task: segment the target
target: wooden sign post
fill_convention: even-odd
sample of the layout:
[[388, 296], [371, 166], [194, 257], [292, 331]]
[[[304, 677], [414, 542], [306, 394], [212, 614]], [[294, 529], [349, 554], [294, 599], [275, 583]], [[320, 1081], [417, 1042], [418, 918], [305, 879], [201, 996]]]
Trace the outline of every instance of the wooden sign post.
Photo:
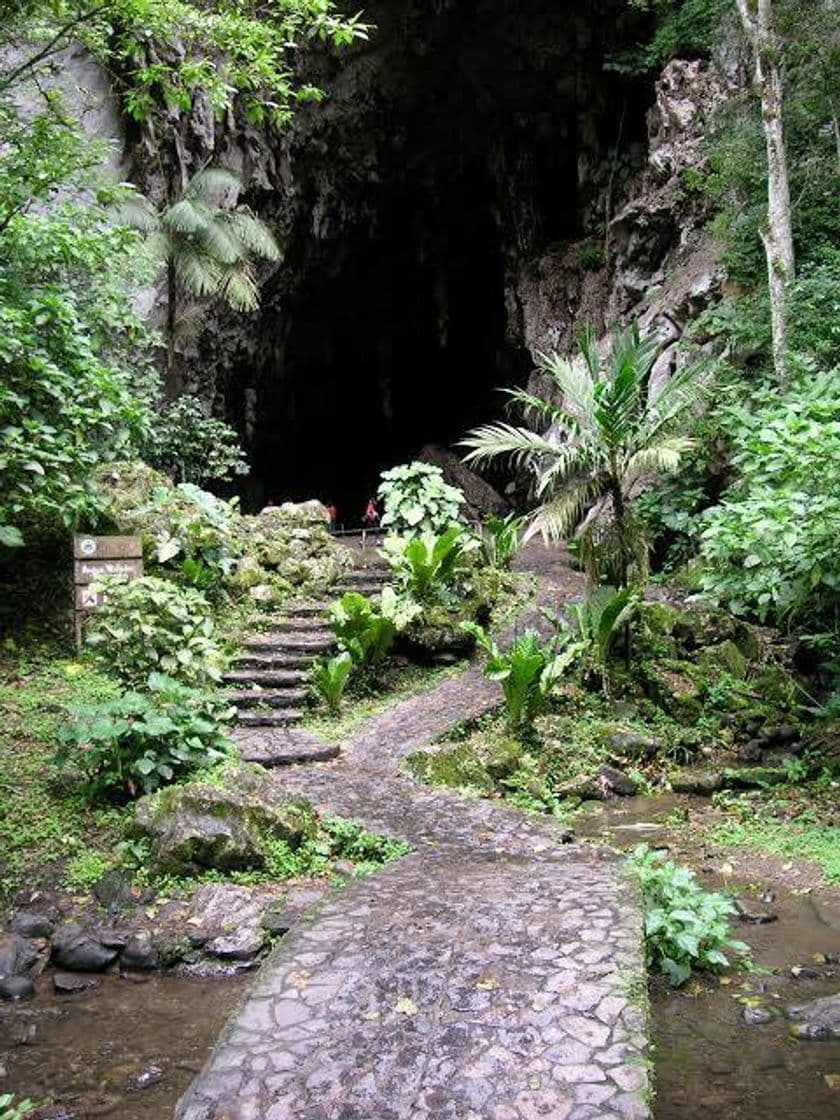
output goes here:
[[81, 648], [83, 625], [88, 615], [98, 609], [103, 599], [102, 591], [94, 589], [91, 585], [104, 576], [117, 576], [127, 580], [138, 578], [143, 575], [142, 543], [139, 537], [129, 536], [105, 536], [75, 535], [73, 544], [75, 629], [77, 648]]

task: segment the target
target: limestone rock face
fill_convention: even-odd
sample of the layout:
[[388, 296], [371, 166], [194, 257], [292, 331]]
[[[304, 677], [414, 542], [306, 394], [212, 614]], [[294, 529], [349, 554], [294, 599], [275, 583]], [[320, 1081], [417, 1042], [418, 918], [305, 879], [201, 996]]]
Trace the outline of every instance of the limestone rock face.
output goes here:
[[138, 801], [135, 817], [136, 830], [151, 836], [154, 863], [163, 871], [176, 874], [189, 874], [207, 868], [227, 870], [257, 868], [264, 866], [266, 842], [272, 838], [284, 840], [293, 847], [315, 834], [316, 822], [312, 807], [302, 798], [281, 799], [268, 776], [256, 767], [236, 766], [225, 770], [223, 786], [197, 782], [168, 788]]

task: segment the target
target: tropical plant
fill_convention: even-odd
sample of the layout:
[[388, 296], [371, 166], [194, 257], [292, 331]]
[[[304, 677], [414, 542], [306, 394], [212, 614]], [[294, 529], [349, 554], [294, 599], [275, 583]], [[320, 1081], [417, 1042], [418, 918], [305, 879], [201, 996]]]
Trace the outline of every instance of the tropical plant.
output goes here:
[[223, 655], [215, 640], [215, 627], [207, 599], [199, 592], [153, 576], [146, 576], [125, 582], [117, 577], [108, 577], [94, 585], [103, 591], [103, 601], [86, 626], [86, 643], [103, 669], [129, 687], [142, 688], [151, 672], [162, 672], [187, 684], [203, 687], [219, 679], [224, 663]]
[[[583, 600], [571, 604], [570, 615], [571, 629], [581, 644], [584, 660], [590, 662], [600, 678], [605, 692], [609, 690], [608, 661], [619, 634], [623, 634], [626, 644], [629, 640], [629, 624], [639, 609], [640, 597], [628, 587], [618, 589], [604, 586], [593, 589]], [[625, 650], [629, 656], [629, 644]]]
[[514, 734], [527, 733], [558, 683], [580, 652], [580, 645], [562, 638], [544, 643], [537, 634], [529, 631], [517, 636], [506, 650], [502, 650], [482, 626], [466, 621], [461, 628], [473, 636], [488, 656], [483, 670], [488, 678], [501, 683], [507, 715], [508, 729]]
[[[607, 355], [601, 358], [592, 331], [583, 333], [580, 359], [571, 361], [556, 354], [541, 357], [541, 369], [550, 383], [551, 400], [520, 389], [506, 390], [528, 418], [542, 421], [546, 427], [543, 432], [505, 422], [475, 428], [462, 443], [470, 449], [465, 459], [482, 467], [500, 458], [532, 472], [537, 505], [525, 537], [539, 533], [549, 540], [562, 539], [575, 529], [586, 546], [587, 566], [594, 577], [609, 571], [620, 586], [627, 586], [633, 573], [644, 569], [647, 548], [632, 512], [632, 486], [649, 475], [675, 469], [693, 442], [681, 432], [691, 410], [699, 403], [704, 385], [699, 365], [687, 366], [660, 384], [652, 384], [649, 376], [660, 346], [653, 337], [642, 337], [636, 325], [612, 337]], [[601, 531], [607, 514], [599, 500], [607, 499], [611, 511], [609, 535]], [[600, 505], [583, 521], [584, 511], [594, 502]]]
[[346, 650], [333, 657], [319, 659], [311, 671], [310, 678], [312, 686], [326, 704], [330, 713], [334, 715], [339, 712], [342, 700], [353, 666], [353, 658]]
[[60, 730], [60, 746], [54, 760], [57, 766], [82, 771], [88, 794], [93, 797], [149, 793], [197, 769], [217, 764], [230, 752], [230, 743], [223, 731], [223, 723], [232, 717], [233, 710], [216, 694], [192, 688], [162, 674], [151, 673], [147, 682], [147, 692], [129, 691], [118, 698], [92, 706], [71, 707], [70, 714], [74, 719]]
[[384, 504], [381, 526], [400, 534], [441, 533], [459, 521], [459, 511], [465, 500], [463, 493], [458, 489], [447, 484], [440, 468], [431, 464], [417, 461], [382, 472], [378, 495]]
[[253, 271], [253, 260], [278, 261], [280, 250], [273, 235], [265, 224], [245, 206], [237, 205], [243, 182], [233, 173], [225, 168], [205, 167], [193, 176], [178, 199], [159, 212], [141, 195], [126, 196], [117, 208], [120, 219], [146, 232], [152, 253], [166, 265], [168, 368], [173, 369], [178, 330], [187, 320], [180, 310], [181, 294], [194, 299], [220, 297], [235, 310], [252, 311], [259, 305], [259, 294]]
[[490, 567], [508, 571], [519, 548], [525, 519], [513, 513], [503, 517], [496, 515], [490, 517], [485, 524], [482, 537], [485, 558]]
[[203, 485], [211, 481], [229, 481], [234, 475], [247, 475], [249, 468], [235, 431], [226, 423], [208, 415], [197, 397], [183, 396], [161, 407], [156, 416], [147, 441], [142, 449], [142, 458], [152, 466], [161, 469], [177, 482], [191, 483]]
[[472, 533], [454, 524], [439, 536], [431, 532], [409, 538], [389, 536], [380, 551], [391, 568], [395, 587], [421, 604], [450, 599], [456, 596], [458, 580], [471, 570], [471, 557], [481, 546], [480, 542]]
[[717, 973], [731, 964], [725, 949], [743, 958], [750, 952], [746, 944], [731, 937], [729, 920], [736, 912], [733, 901], [723, 894], [706, 891], [699, 885], [693, 872], [666, 859], [665, 854], [641, 845], [635, 848], [630, 858], [641, 885], [645, 915], [645, 937], [648, 962], [667, 976], [673, 986], [680, 986], [689, 979], [694, 969]]
[[329, 619], [340, 649], [348, 654], [354, 666], [374, 671], [381, 667], [391, 650], [397, 633], [396, 624], [365, 596], [355, 592], [348, 592], [329, 609]]

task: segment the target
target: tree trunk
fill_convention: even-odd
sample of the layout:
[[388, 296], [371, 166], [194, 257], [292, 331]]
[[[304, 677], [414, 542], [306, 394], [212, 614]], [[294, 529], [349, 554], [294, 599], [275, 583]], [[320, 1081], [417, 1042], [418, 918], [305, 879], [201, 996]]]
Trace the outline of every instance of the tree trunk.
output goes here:
[[175, 340], [177, 313], [177, 280], [174, 262], [171, 257], [167, 262], [167, 312], [166, 316], [167, 372], [167, 380], [170, 386], [174, 383], [175, 349]]
[[618, 545], [618, 583], [620, 587], [628, 587], [630, 561], [629, 552], [629, 543], [627, 539], [627, 525], [626, 506], [620, 480], [616, 478], [610, 481], [609, 489], [613, 507]]
[[786, 289], [794, 274], [795, 265], [792, 232], [789, 182], [783, 124], [783, 85], [780, 54], [781, 46], [774, 32], [772, 20], [772, 0], [736, 0], [739, 15], [753, 54], [755, 88], [760, 100], [766, 151], [768, 179], [768, 205], [766, 226], [762, 233], [767, 263], [774, 367], [779, 381], [784, 385], [786, 378]]

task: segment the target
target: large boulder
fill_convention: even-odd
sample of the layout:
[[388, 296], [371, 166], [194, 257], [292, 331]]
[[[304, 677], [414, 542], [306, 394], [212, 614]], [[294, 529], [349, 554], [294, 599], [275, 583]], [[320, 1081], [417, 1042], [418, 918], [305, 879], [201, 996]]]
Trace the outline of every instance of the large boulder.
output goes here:
[[135, 813], [135, 828], [151, 837], [153, 862], [161, 871], [176, 874], [191, 874], [210, 868], [225, 870], [260, 868], [265, 864], [266, 843], [279, 838], [295, 848], [316, 833], [316, 817], [310, 804], [303, 798], [282, 796], [268, 775], [258, 767], [230, 766], [224, 771], [223, 783], [196, 782], [170, 787], [138, 801]]
[[445, 482], [461, 490], [465, 498], [465, 508], [463, 512], [470, 521], [485, 522], [490, 515], [498, 515], [502, 516], [508, 512], [509, 506], [505, 499], [488, 483], [479, 475], [464, 464], [460, 457], [452, 451], [435, 444], [428, 444], [420, 451], [419, 460], [441, 468]]

